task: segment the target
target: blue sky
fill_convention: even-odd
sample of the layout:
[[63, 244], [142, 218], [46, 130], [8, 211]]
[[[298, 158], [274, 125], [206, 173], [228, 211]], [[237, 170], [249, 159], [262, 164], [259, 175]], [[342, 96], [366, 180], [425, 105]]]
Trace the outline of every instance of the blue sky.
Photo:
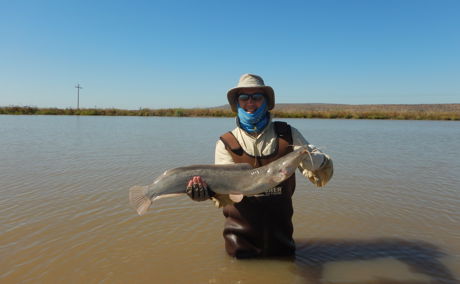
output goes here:
[[12, 1], [0, 0], [0, 106], [76, 107], [77, 99], [76, 84], [81, 83], [80, 107], [121, 108], [127, 109], [177, 107], [206, 107], [226, 104], [226, 90], [235, 86], [242, 73], [253, 73], [261, 75], [267, 85], [274, 87], [277, 103], [411, 104], [428, 103], [460, 103], [460, 0], [367, 0], [265, 1], [174, 1], [69, 1]]

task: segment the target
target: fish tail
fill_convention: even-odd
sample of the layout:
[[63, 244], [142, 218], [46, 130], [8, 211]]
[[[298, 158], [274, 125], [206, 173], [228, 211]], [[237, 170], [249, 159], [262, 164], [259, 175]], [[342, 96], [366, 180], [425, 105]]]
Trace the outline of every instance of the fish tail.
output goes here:
[[134, 186], [129, 189], [129, 198], [131, 206], [134, 207], [138, 214], [141, 215], [145, 214], [148, 209], [152, 203], [151, 199], [148, 196], [148, 190], [149, 186]]

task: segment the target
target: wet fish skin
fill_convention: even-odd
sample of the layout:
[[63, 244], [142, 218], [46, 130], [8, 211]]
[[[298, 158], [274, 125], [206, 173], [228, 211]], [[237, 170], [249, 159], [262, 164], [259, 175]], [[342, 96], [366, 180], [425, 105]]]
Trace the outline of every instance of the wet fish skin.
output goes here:
[[143, 186], [134, 186], [129, 189], [129, 197], [131, 205], [135, 208], [139, 215], [143, 215], [154, 201], [160, 198], [185, 194], [185, 189], [188, 182], [193, 176], [201, 176], [213, 191], [220, 194], [228, 194], [233, 201], [238, 202], [245, 196], [250, 196], [258, 194], [276, 186], [288, 178], [294, 173], [300, 162], [310, 154], [306, 146], [303, 146], [298, 149], [262, 167], [254, 168], [248, 164], [210, 165], [195, 165], [176, 168], [165, 171], [162, 175], [155, 179], [151, 185]]

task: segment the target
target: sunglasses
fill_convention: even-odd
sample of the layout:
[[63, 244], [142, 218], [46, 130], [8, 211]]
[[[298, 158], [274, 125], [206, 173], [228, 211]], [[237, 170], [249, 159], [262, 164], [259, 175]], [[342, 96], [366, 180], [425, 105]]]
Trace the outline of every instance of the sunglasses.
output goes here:
[[247, 100], [252, 99], [254, 101], [261, 101], [264, 97], [264, 95], [259, 93], [255, 93], [257, 94], [241, 94], [238, 96], [238, 100], [243, 101], [249, 101]]

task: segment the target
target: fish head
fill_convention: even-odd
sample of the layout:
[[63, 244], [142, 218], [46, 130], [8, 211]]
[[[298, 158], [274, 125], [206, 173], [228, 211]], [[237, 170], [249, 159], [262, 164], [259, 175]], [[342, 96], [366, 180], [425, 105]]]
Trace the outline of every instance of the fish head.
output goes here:
[[268, 173], [272, 176], [272, 180], [276, 183], [280, 183], [288, 178], [293, 174], [294, 174], [301, 161], [309, 154], [307, 146], [298, 149], [290, 153], [283, 157], [277, 162], [272, 163], [270, 169], [269, 167]]

